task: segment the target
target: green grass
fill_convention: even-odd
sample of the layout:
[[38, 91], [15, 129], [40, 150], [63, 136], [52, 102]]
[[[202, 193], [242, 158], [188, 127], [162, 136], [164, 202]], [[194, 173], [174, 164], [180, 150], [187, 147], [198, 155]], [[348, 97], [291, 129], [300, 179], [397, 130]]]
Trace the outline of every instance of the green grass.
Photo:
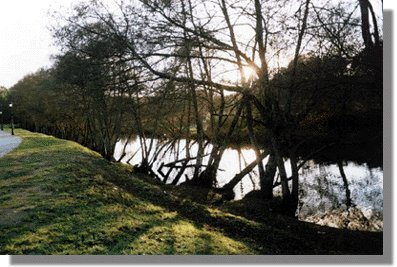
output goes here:
[[105, 161], [97, 154], [75, 143], [40, 134], [17, 130], [16, 134], [23, 138], [22, 144], [15, 150], [0, 160], [0, 254], [7, 254], [251, 254], [255, 251], [242, 242], [225, 236], [219, 231], [210, 230], [203, 226], [198, 226], [192, 221], [173, 211], [150, 202], [150, 193], [146, 199], [112, 183], [113, 179], [126, 180], [132, 184], [131, 188], [142, 192], [153, 191], [152, 194], [161, 192], [158, 187], [139, 180], [129, 173], [128, 168]]
[[[228, 208], [229, 212], [220, 208], [198, 203], [185, 197], [171, 193], [168, 187], [152, 182], [146, 177], [139, 177], [132, 172], [129, 166], [111, 163], [105, 160], [98, 154], [74, 142], [59, 139], [49, 136], [17, 129], [16, 134], [24, 139], [19, 147], [0, 159], [0, 254], [175, 254], [362, 254], [378, 253], [382, 242], [381, 234], [369, 233], [357, 233], [315, 226], [272, 215], [258, 221], [254, 218], [244, 217]], [[367, 249], [359, 244], [372, 244]], [[319, 229], [327, 235], [318, 234]]]

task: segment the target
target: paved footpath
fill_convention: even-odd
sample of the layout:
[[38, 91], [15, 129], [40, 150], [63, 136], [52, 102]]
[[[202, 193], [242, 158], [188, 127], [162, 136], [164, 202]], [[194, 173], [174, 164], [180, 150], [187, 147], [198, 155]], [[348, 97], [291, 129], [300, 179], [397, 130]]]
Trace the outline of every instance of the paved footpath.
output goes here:
[[9, 133], [4, 132], [0, 130], [0, 158], [14, 149], [20, 144], [22, 140], [21, 138], [17, 136], [13, 136]]

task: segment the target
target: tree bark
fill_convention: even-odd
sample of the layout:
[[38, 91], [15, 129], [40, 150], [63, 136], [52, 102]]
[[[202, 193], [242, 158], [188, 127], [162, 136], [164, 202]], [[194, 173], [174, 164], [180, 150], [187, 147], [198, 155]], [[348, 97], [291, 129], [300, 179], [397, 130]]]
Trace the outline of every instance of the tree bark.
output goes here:
[[370, 29], [369, 16], [369, 5], [368, 0], [359, 0], [360, 9], [361, 13], [361, 29], [363, 41], [366, 49], [370, 49], [373, 45], [373, 43], [371, 37]]
[[265, 167], [265, 171], [264, 176], [260, 183], [261, 187], [261, 191], [264, 199], [269, 200], [273, 198], [273, 184], [276, 171], [277, 167], [277, 163], [273, 152], [271, 152], [267, 163]]
[[288, 184], [288, 179], [285, 168], [284, 161], [280, 153], [280, 149], [274, 134], [273, 135], [271, 139], [272, 139], [272, 146], [275, 156], [280, 177], [282, 189], [282, 195], [284, 199], [285, 199], [290, 197], [290, 192]]
[[380, 39], [378, 27], [376, 16], [374, 11], [373, 8], [372, 4], [368, 1], [368, 6], [371, 14], [374, 30], [374, 32], [375, 46], [379, 47], [380, 45]]
[[292, 188], [291, 195], [289, 198], [285, 199], [285, 205], [287, 209], [287, 214], [291, 217], [295, 217], [295, 214], [298, 207], [299, 199], [299, 181], [298, 164], [298, 160], [295, 151], [290, 151], [290, 161], [292, 173]]
[[298, 160], [296, 156], [295, 152], [291, 152], [290, 155], [290, 161], [292, 173], [292, 189], [291, 193], [292, 197], [294, 200], [298, 200], [299, 194], [299, 181], [298, 164]]

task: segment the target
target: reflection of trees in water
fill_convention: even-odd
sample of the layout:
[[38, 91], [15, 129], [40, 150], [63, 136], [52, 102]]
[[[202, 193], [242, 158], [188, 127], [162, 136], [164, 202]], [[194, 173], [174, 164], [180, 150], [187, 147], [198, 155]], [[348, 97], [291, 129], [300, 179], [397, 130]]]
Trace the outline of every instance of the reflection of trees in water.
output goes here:
[[[338, 164], [319, 164], [309, 161], [301, 171], [300, 176], [302, 177], [299, 192], [299, 199], [298, 214], [299, 218], [304, 219], [312, 215], [316, 216], [337, 210], [341, 212], [349, 210], [349, 206], [354, 207], [362, 211], [370, 218], [370, 214], [374, 214], [379, 211], [381, 213], [383, 207], [382, 190], [382, 179], [381, 170], [372, 169], [367, 165], [357, 165], [350, 162]], [[218, 186], [221, 187], [230, 182], [237, 173], [239, 173], [251, 164], [253, 153], [248, 149], [239, 148], [226, 150], [223, 156], [228, 160], [222, 161], [218, 171]], [[154, 142], [154, 147], [158, 147], [157, 152], [157, 159], [154, 168], [156, 171], [161, 164], [165, 165], [185, 158], [186, 140], [180, 140], [171, 144], [164, 140]], [[257, 171], [254, 167], [245, 177], [234, 186], [235, 197], [239, 199], [248, 193], [253, 190], [257, 190], [260, 185]], [[169, 183], [175, 181], [175, 177], [181, 170], [181, 168], [174, 168], [168, 179]], [[135, 148], [128, 147], [126, 159], [133, 155], [140, 155]], [[192, 172], [192, 168], [186, 168], [179, 182], [183, 182], [186, 179], [184, 175]], [[189, 147], [193, 154], [196, 149], [192, 141]], [[281, 194], [280, 187], [274, 189], [274, 194]], [[206, 154], [212, 149], [209, 143], [206, 148]], [[207, 163], [207, 157], [204, 157], [203, 164]], [[269, 157], [264, 160], [264, 164], [267, 164]], [[195, 165], [192, 162], [185, 166]], [[165, 166], [164, 171], [165, 174], [168, 170]], [[126, 147], [121, 143], [120, 148]], [[175, 164], [180, 167], [181, 162]], [[378, 219], [382, 214], [377, 214]], [[238, 164], [232, 165], [233, 161]]]
[[376, 169], [371, 169], [367, 164], [366, 169], [366, 173], [365, 178], [354, 182], [354, 188], [352, 192], [352, 197], [358, 201], [366, 204], [361, 206], [368, 206], [373, 207], [373, 211], [383, 211], [383, 177], [380, 177], [374, 173]]
[[343, 186], [344, 188], [346, 201], [345, 202], [347, 209], [353, 205], [354, 205], [351, 198], [351, 193], [349, 187], [349, 183], [344, 170], [342, 161], [339, 160], [337, 163], [339, 171], [343, 181]]
[[325, 168], [319, 165], [320, 174], [315, 175], [312, 177], [305, 177], [303, 182], [302, 187], [300, 198], [303, 204], [301, 205], [305, 207], [304, 211], [306, 215], [310, 215], [315, 214], [319, 212], [325, 212], [328, 210], [336, 209], [340, 207], [340, 202], [338, 198], [338, 193], [340, 192], [335, 192], [335, 187], [339, 185], [334, 182], [330, 180], [328, 176], [330, 175], [325, 172]]
[[339, 208], [340, 204], [337, 196], [339, 192], [335, 192], [335, 187], [339, 185], [338, 184], [330, 179], [329, 178], [329, 174], [326, 170], [326, 166], [322, 164], [319, 164], [319, 175], [315, 177], [316, 184], [315, 185], [315, 186], [311, 188], [313, 189], [319, 194], [320, 198], [323, 202], [321, 202], [320, 207], [321, 211], [325, 208], [323, 203], [326, 202], [330, 203], [332, 208]]
[[332, 225], [340, 227], [371, 230], [381, 230], [383, 217], [382, 213], [383, 207], [382, 175], [371, 169], [366, 165], [356, 165], [352, 163], [344, 165], [318, 165], [316, 169], [313, 164], [302, 172], [302, 189], [300, 195], [299, 218], [322, 224]]

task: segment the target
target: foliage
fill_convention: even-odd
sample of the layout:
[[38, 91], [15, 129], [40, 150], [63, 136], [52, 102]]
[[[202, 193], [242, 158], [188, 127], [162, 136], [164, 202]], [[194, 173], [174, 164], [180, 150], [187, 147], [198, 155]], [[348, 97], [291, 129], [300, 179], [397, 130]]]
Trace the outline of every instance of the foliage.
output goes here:
[[[56, 26], [52, 30], [54, 37], [62, 52], [51, 69], [28, 76], [10, 90], [16, 101], [16, 114], [24, 127], [74, 140], [97, 151], [105, 158], [112, 161], [117, 140], [138, 136], [141, 146], [141, 163], [135, 169], [147, 174], [155, 175], [153, 167], [162, 150], [172, 149], [173, 144], [185, 138], [188, 144], [197, 143], [196, 151], [187, 146], [184, 150], [185, 159], [174, 159], [185, 162], [183, 166], [174, 166], [176, 185], [187, 167], [194, 169], [186, 183], [212, 188], [216, 186], [216, 174], [223, 154], [227, 147], [236, 144], [250, 144], [257, 156], [251, 168], [235, 177], [241, 179], [257, 165], [263, 198], [272, 199], [276, 168], [280, 176], [283, 197], [286, 209], [293, 217], [298, 204], [299, 170], [307, 161], [326, 147], [334, 145], [366, 143], [373, 134], [377, 139], [381, 135], [382, 99], [382, 45], [381, 34], [373, 8], [368, 1], [353, 2], [309, 0], [278, 1], [244, 0], [236, 2], [183, 0], [179, 1], [146, 1], [142, 0], [120, 1], [117, 6], [96, 0], [75, 5], [67, 15], [59, 14]], [[157, 146], [151, 137], [167, 139], [164, 147]], [[288, 178], [284, 158], [289, 158], [292, 174]], [[269, 166], [263, 166], [264, 153], [269, 153]], [[205, 147], [212, 143], [211, 151], [206, 156]], [[285, 67], [281, 66], [287, 59], [291, 60]]]
[[0, 110], [2, 113], [2, 118], [4, 123], [9, 122], [10, 120], [10, 112], [9, 108], [10, 100], [10, 95], [8, 89], [4, 87], [0, 86]]

